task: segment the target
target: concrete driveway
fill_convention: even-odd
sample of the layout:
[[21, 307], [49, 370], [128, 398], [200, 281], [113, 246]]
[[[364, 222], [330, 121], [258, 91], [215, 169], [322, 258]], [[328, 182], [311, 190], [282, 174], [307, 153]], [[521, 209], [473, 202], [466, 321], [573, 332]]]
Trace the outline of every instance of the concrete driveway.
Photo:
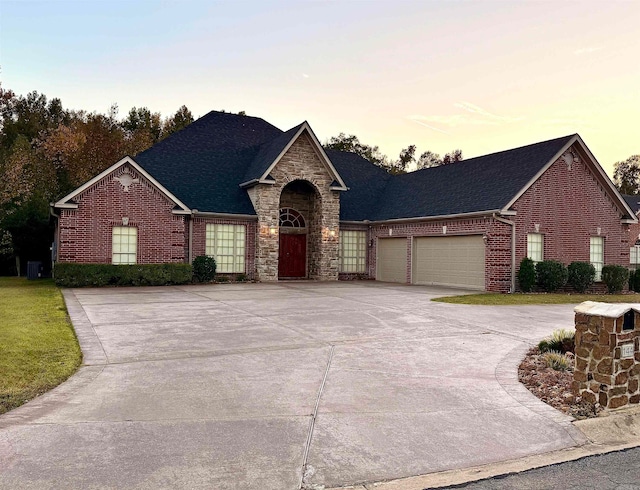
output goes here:
[[85, 364], [75, 376], [53, 391], [0, 418], [0, 488], [145, 488], [287, 489], [332, 487], [460, 468], [561, 449], [583, 443], [583, 436], [570, 423], [571, 419], [541, 403], [517, 382], [516, 366], [529, 346], [555, 329], [573, 326], [572, 306], [485, 307], [463, 306], [429, 302], [433, 296], [454, 293], [450, 290], [369, 282], [287, 282], [275, 284], [214, 285], [156, 288], [82, 289], [65, 291], [65, 297], [85, 355]]

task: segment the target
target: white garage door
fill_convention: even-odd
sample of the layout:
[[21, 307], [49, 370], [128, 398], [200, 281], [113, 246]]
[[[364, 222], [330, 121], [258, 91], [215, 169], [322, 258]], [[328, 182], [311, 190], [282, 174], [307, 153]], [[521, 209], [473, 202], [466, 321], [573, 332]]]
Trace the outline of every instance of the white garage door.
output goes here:
[[377, 261], [377, 270], [376, 279], [380, 281], [391, 282], [406, 283], [407, 257], [407, 238], [382, 238], [378, 240]]
[[418, 284], [434, 284], [485, 290], [485, 244], [481, 235], [471, 235], [469, 236], [428, 237], [418, 237], [414, 239], [413, 250], [413, 283]]

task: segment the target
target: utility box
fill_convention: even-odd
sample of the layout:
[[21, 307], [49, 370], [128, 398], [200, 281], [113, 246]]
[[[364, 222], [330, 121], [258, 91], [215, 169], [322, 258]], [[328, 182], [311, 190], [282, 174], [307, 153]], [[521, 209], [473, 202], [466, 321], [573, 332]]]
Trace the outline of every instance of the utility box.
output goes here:
[[575, 307], [575, 355], [574, 378], [572, 385], [573, 392], [589, 402], [598, 403], [605, 408], [612, 409], [640, 403], [640, 304], [614, 304], [586, 301]]
[[27, 279], [30, 280], [38, 279], [42, 277], [43, 270], [42, 261], [27, 261]]

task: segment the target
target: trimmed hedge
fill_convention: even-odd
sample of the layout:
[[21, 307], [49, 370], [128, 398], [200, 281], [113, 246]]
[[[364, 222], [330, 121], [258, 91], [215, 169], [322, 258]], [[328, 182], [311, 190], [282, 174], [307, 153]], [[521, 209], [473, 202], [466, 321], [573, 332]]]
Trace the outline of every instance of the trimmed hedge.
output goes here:
[[54, 267], [54, 278], [56, 285], [63, 287], [90, 287], [113, 286], [155, 286], [191, 283], [193, 275], [192, 265], [182, 263], [121, 265], [100, 264], [56, 263]]
[[632, 291], [639, 292], [640, 292], [640, 269], [636, 269], [636, 270], [630, 272], [629, 281], [629, 287]]
[[536, 275], [535, 264], [533, 260], [527, 257], [526, 257], [521, 260], [519, 271], [518, 269], [518, 278], [520, 289], [524, 292], [530, 292], [536, 284]]
[[214, 280], [217, 267], [216, 260], [212, 257], [204, 255], [198, 256], [193, 260], [193, 272], [194, 278], [199, 282], [203, 283], [210, 282]]
[[594, 282], [596, 273], [594, 266], [587, 262], [581, 262], [575, 261], [568, 265], [568, 284], [575, 290], [580, 293], [584, 293]]
[[622, 291], [625, 284], [627, 284], [629, 276], [629, 272], [626, 267], [619, 265], [605, 265], [602, 269], [602, 280], [606, 285], [609, 293], [616, 293]]
[[535, 268], [536, 270], [537, 283], [545, 292], [554, 292], [560, 289], [567, 283], [568, 275], [567, 267], [561, 262], [553, 260], [547, 260], [537, 263]]

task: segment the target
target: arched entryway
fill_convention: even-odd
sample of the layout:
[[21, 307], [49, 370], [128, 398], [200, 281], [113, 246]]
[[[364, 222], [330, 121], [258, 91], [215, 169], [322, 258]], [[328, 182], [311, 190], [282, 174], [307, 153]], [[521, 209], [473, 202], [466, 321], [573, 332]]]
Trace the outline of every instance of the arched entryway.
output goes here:
[[317, 212], [320, 208], [318, 192], [308, 181], [296, 180], [284, 186], [280, 197], [278, 275], [279, 279], [296, 278], [306, 278], [310, 276], [310, 272], [315, 267], [314, 260], [314, 252], [317, 248], [319, 220], [317, 218]]

